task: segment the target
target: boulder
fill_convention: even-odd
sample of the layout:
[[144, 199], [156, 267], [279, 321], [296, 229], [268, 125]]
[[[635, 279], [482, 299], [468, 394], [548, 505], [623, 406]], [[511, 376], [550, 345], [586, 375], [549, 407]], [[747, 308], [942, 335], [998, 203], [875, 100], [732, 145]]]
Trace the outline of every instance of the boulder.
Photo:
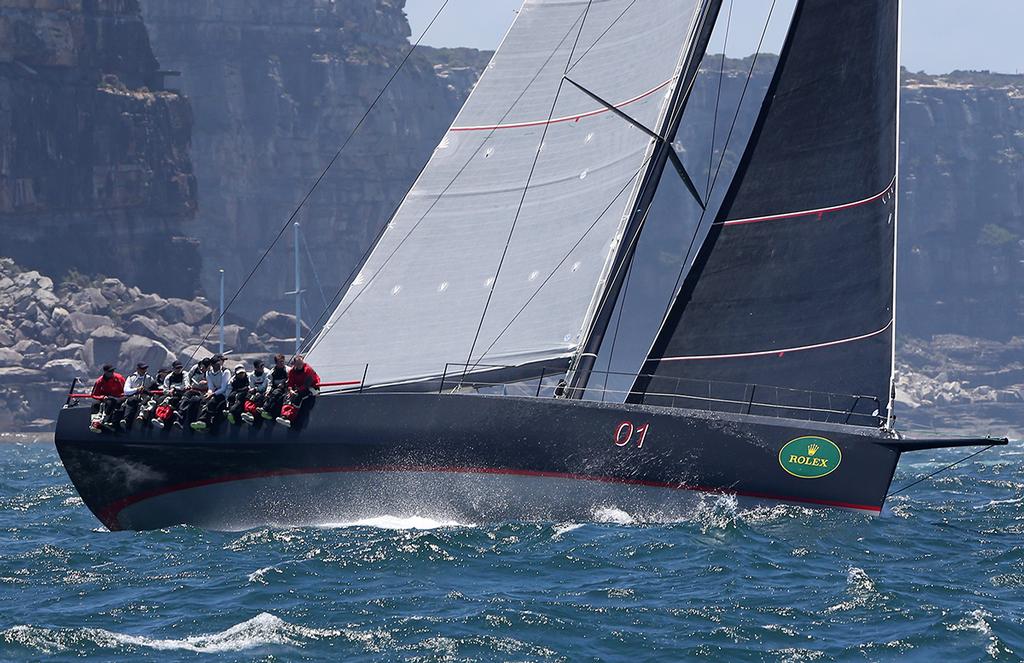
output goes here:
[[107, 341], [111, 341], [122, 342], [128, 340], [130, 335], [123, 332], [109, 325], [104, 325], [94, 330], [90, 335], [90, 338]]
[[183, 323], [192, 326], [212, 320], [213, 309], [200, 302], [174, 298], [169, 298], [165, 307], [160, 310], [160, 314], [168, 323]]
[[37, 339], [41, 342], [49, 346], [53, 346], [58, 336], [58, 330], [52, 327], [46, 326], [37, 332]]
[[100, 289], [93, 287], [86, 287], [81, 293], [86, 302], [91, 306], [94, 311], [105, 311], [109, 310], [110, 303], [104, 296]]
[[87, 336], [100, 327], [105, 325], [112, 326], [114, 322], [108, 316], [76, 312], [68, 314], [67, 323], [73, 332], [82, 336]]
[[85, 342], [82, 359], [90, 366], [96, 369], [106, 363], [116, 364], [121, 354], [121, 344], [129, 339], [129, 335], [119, 332], [108, 326], [103, 332], [96, 336], [90, 338]]
[[88, 367], [84, 361], [73, 359], [54, 359], [45, 363], [41, 369], [50, 380], [69, 381], [76, 377], [87, 379], [89, 372]]
[[105, 278], [100, 284], [100, 290], [106, 300], [111, 302], [124, 299], [128, 293], [127, 287], [119, 280], [115, 278]]
[[52, 279], [41, 275], [38, 271], [33, 270], [29, 270], [21, 273], [14, 277], [14, 284], [20, 288], [28, 288], [33, 289], [41, 288], [49, 290], [53, 290], [53, 283]]
[[0, 367], [19, 366], [23, 360], [23, 355], [17, 351], [11, 348], [0, 348]]
[[158, 295], [152, 294], [145, 294], [118, 310], [121, 316], [128, 316], [143, 312], [161, 308], [167, 305], [167, 301]]
[[[294, 339], [295, 335], [295, 316], [276, 311], [272, 311], [263, 315], [258, 321], [256, 327], [257, 334], [269, 336], [275, 338]], [[302, 331], [304, 335], [308, 332], [308, 328], [303, 322]]]
[[50, 317], [52, 324], [59, 326], [63, 325], [68, 316], [70, 315], [68, 310], [62, 307], [58, 306], [51, 311]]
[[151, 372], [155, 373], [159, 368], [168, 367], [177, 358], [168, 348], [158, 341], [138, 335], [132, 335], [120, 345], [119, 366], [124, 366], [126, 371], [132, 369], [139, 362], [144, 362], [151, 366]]
[[[247, 339], [247, 334], [245, 328], [239, 325], [225, 325], [224, 332], [225, 344], [225, 348], [232, 350], [235, 353], [241, 353], [247, 351], [246, 343]], [[215, 330], [214, 335], [218, 334]]]
[[82, 359], [83, 355], [84, 345], [80, 343], [71, 343], [57, 348], [49, 353], [49, 356], [54, 359]]
[[136, 316], [124, 328], [126, 332], [158, 340], [166, 346], [175, 349], [182, 347], [193, 334], [192, 328], [182, 323], [170, 324], [142, 316]]
[[8, 367], [4, 368], [0, 368], [0, 386], [4, 386], [38, 382], [42, 382], [45, 378], [45, 374], [39, 370], [22, 367]]
[[27, 339], [18, 342], [14, 344], [12, 349], [21, 354], [32, 354], [39, 353], [44, 351], [44, 346], [35, 340]]
[[52, 290], [40, 289], [35, 290], [33, 298], [39, 307], [46, 311], [50, 311], [59, 305], [59, 300]]
[[211, 350], [204, 347], [194, 345], [190, 345], [183, 348], [176, 358], [187, 366], [191, 363], [205, 358], [212, 357], [215, 353]]

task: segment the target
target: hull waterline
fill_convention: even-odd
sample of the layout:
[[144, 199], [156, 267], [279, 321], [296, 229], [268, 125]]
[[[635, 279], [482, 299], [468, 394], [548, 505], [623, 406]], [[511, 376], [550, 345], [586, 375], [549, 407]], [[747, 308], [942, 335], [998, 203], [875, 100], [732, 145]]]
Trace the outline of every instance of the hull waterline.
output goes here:
[[[92, 434], [88, 430], [88, 408], [70, 408], [61, 412], [56, 437], [57, 450], [84, 502], [110, 530], [143, 530], [185, 524], [223, 530], [352, 522], [377, 516], [419, 516], [462, 522], [587, 519], [606, 506], [656, 518], [683, 515], [705, 494], [726, 494], [757, 500], [842, 508], [876, 514], [880, 512], [900, 455], [879, 431], [850, 426], [645, 406], [461, 394], [361, 394], [322, 397], [304, 430], [290, 430], [277, 425], [221, 427], [210, 433], [139, 428], [127, 433]], [[795, 458], [790, 452], [834, 444], [840, 455], [814, 478], [796, 476], [805, 469], [783, 461], [813, 461], [813, 455]]]

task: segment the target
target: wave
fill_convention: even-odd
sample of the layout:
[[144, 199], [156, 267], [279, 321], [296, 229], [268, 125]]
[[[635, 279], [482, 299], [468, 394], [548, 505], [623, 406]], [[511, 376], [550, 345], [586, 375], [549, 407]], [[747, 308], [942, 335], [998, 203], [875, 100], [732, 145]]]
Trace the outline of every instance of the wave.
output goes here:
[[386, 515], [348, 522], [334, 523], [324, 523], [317, 526], [326, 529], [351, 528], [371, 528], [393, 530], [427, 530], [443, 528], [471, 528], [477, 525], [462, 523], [452, 520], [440, 520], [418, 516], [401, 517]]
[[581, 523], [561, 523], [552, 526], [553, 531], [552, 538], [557, 540], [567, 533], [585, 526]]
[[635, 517], [627, 512], [614, 507], [603, 507], [596, 509], [593, 513], [593, 517], [596, 522], [623, 525], [631, 525], [637, 522]]
[[269, 645], [301, 646], [304, 642], [339, 637], [359, 638], [342, 630], [312, 628], [291, 624], [269, 613], [265, 612], [220, 632], [177, 639], [163, 639], [120, 633], [99, 628], [53, 629], [23, 625], [16, 626], [0, 633], [0, 641], [13, 645], [34, 649], [47, 654], [63, 651], [80, 651], [92, 647], [109, 648], [133, 647], [162, 651], [188, 651], [198, 653], [221, 653], [242, 651]]

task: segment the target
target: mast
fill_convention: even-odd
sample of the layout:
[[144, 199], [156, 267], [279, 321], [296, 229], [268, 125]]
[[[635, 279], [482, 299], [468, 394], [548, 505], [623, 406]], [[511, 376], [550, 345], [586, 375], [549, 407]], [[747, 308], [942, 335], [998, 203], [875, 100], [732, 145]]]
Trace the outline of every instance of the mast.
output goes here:
[[[893, 246], [898, 248], [899, 224], [899, 180], [900, 175], [899, 158], [901, 122], [901, 101], [902, 91], [901, 78], [903, 0], [897, 0], [896, 21], [897, 46], [896, 55], [896, 107], [895, 136], [896, 152], [895, 169], [896, 175], [893, 187]], [[889, 389], [889, 401], [886, 408], [885, 428], [891, 432], [895, 427], [895, 418], [894, 407], [896, 399], [895, 373], [896, 369], [896, 347], [895, 343], [897, 327], [897, 297], [898, 281], [897, 276], [898, 250], [893, 250], [892, 300], [892, 333], [893, 341], [891, 345], [891, 367]]]
[[702, 207], [706, 202], [700, 200], [672, 145], [692, 90], [695, 79], [711, 38], [723, 0], [704, 0], [694, 32], [680, 65], [678, 82], [662, 127], [658, 127], [655, 152], [639, 187], [633, 212], [618, 244], [609, 272], [610, 279], [600, 297], [598, 306], [584, 341], [571, 368], [570, 388], [567, 393], [574, 398], [582, 398], [612, 317], [628, 271], [628, 266], [635, 254], [638, 236], [653, 200], [667, 163], [671, 159], [684, 182]]

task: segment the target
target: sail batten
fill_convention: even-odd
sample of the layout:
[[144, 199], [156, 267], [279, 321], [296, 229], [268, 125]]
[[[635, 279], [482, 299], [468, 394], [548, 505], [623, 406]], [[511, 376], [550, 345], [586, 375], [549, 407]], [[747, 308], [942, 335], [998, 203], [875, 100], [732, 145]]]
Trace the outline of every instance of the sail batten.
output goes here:
[[530, 364], [569, 357], [578, 350], [588, 310], [633, 196], [614, 194], [629, 186], [650, 156], [652, 140], [583, 93], [566, 85], [559, 91], [568, 61], [573, 79], [649, 127], [660, 124], [678, 83], [676, 68], [693, 23], [699, 0], [528, 0], [480, 81], [314, 344], [310, 357], [325, 374], [343, 363], [369, 363], [368, 384], [387, 384], [439, 375], [450, 362], [508, 365]]
[[892, 364], [895, 227], [898, 0], [799, 0], [771, 87], [727, 195], [662, 327], [634, 389], [631, 401], [658, 404], [676, 380], [729, 382], [835, 394], [864, 395], [868, 415], [876, 397], [883, 411], [889, 401]]

